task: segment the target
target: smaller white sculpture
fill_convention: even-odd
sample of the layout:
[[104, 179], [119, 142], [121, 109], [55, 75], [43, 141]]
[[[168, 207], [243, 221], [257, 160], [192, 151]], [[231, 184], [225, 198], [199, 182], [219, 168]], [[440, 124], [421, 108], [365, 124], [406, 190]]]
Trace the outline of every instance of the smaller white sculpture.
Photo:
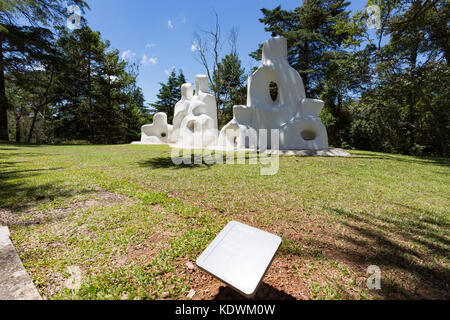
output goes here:
[[142, 126], [142, 132], [141, 143], [146, 144], [165, 144], [169, 143], [170, 139], [169, 138], [172, 130], [172, 126], [167, 124], [167, 115], [164, 113], [158, 113], [154, 115], [153, 124], [147, 125]]
[[214, 146], [217, 142], [218, 132], [217, 109], [216, 101], [213, 95], [210, 94], [209, 89], [208, 77], [205, 75], [196, 75], [196, 91], [194, 96], [192, 84], [188, 83], [182, 85], [181, 89], [182, 99], [175, 105], [173, 126], [167, 123], [167, 116], [164, 112], [155, 114], [153, 124], [143, 126], [141, 142], [135, 144], [175, 144], [179, 148], [205, 148]]
[[193, 88], [191, 83], [183, 84], [181, 88], [182, 98], [175, 106], [174, 115], [173, 126], [171, 136], [170, 138], [171, 142], [177, 142], [179, 138], [179, 135], [182, 123], [185, 117], [188, 116], [190, 108], [192, 97], [193, 99]]
[[205, 148], [214, 146], [217, 142], [218, 129], [217, 112], [217, 108], [216, 101], [213, 95], [210, 94], [208, 86], [208, 77], [205, 75], [197, 75], [196, 80], [196, 92], [189, 104], [189, 109], [186, 116], [182, 120], [176, 142], [178, 147], [191, 148]]

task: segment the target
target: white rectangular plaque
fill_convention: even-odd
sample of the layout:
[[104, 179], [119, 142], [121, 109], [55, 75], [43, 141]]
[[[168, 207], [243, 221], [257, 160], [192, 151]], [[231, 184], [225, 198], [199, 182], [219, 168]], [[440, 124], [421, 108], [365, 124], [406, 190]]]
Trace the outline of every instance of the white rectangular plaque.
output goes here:
[[232, 221], [225, 227], [196, 261], [199, 268], [209, 273], [248, 298], [252, 298], [255, 294], [276, 254], [282, 242], [280, 237], [238, 222]]

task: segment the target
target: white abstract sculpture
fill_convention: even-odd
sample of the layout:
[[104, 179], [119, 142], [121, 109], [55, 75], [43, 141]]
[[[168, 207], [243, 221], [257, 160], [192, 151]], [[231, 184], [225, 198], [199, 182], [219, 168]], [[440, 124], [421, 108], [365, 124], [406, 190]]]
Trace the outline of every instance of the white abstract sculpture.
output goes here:
[[214, 146], [217, 142], [218, 125], [217, 116], [217, 109], [215, 97], [209, 93], [208, 82], [208, 77], [205, 75], [197, 75], [196, 80], [196, 92], [190, 101], [188, 110], [181, 123], [176, 142], [178, 147], [197, 148], [205, 148]]
[[[289, 65], [287, 58], [287, 41], [283, 36], [266, 41], [263, 47], [262, 64], [254, 74], [249, 78], [248, 89], [247, 106], [234, 106], [234, 119], [223, 128], [219, 136], [218, 146], [227, 149], [256, 149], [261, 147], [260, 136], [260, 129], [269, 130], [268, 135], [267, 148], [271, 149], [270, 129], [278, 129], [280, 134], [279, 146], [281, 150], [319, 150], [328, 149], [328, 135], [325, 127], [318, 117], [325, 103], [319, 100], [307, 99], [303, 82], [298, 72]], [[278, 88], [278, 95], [274, 101], [270, 93], [270, 83], [275, 83]]]
[[192, 84], [188, 83], [182, 85], [181, 89], [182, 99], [175, 105], [173, 126], [167, 123], [167, 115], [164, 113], [157, 113], [154, 117], [154, 124], [142, 126], [142, 141], [135, 144], [175, 144], [179, 148], [204, 148], [216, 146], [218, 134], [217, 107], [216, 100], [209, 92], [208, 76], [204, 75], [197, 75], [196, 80], [196, 92], [194, 97]]
[[[281, 150], [284, 154], [338, 156], [351, 156], [342, 149], [329, 149], [327, 130], [319, 118], [320, 113], [324, 106], [323, 101], [306, 98], [305, 90], [302, 78], [296, 70], [289, 65], [287, 58], [287, 40], [281, 36], [264, 42], [262, 53], [262, 62], [260, 66], [248, 80], [247, 106], [234, 106], [234, 118], [222, 130], [218, 136], [217, 107], [215, 97], [209, 93], [208, 77], [204, 75], [196, 75], [196, 91], [194, 96], [192, 85], [188, 83], [181, 87], [182, 98], [175, 106], [173, 126], [167, 124], [167, 115], [163, 113], [156, 114], [152, 125], [143, 126], [141, 144], [174, 144], [178, 148], [203, 148], [228, 150], [245, 149], [250, 149], [262, 151], [266, 149], [273, 151]], [[272, 98], [270, 90], [272, 84], [276, 84], [277, 90], [277, 98]], [[275, 135], [277, 140], [272, 140], [271, 130], [277, 130], [279, 135]]]
[[172, 130], [172, 126], [167, 124], [167, 115], [164, 113], [158, 113], [154, 115], [153, 121], [154, 119], [153, 124], [149, 125], [144, 125], [142, 128], [142, 132], [141, 143], [146, 144], [165, 144], [169, 143], [170, 139], [169, 138]]
[[178, 142], [181, 125], [184, 119], [189, 113], [192, 97], [193, 99], [193, 91], [192, 84], [188, 83], [183, 84], [181, 88], [182, 98], [175, 106], [174, 115], [173, 126], [171, 135], [170, 140], [173, 142]]

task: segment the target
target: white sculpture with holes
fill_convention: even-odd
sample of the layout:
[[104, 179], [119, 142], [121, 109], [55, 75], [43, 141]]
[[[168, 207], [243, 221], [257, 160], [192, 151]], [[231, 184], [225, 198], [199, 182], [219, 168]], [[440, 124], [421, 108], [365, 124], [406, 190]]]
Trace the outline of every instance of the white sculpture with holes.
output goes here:
[[181, 89], [182, 99], [175, 105], [173, 126], [167, 123], [167, 116], [164, 112], [155, 114], [153, 124], [143, 126], [141, 142], [137, 142], [134, 144], [174, 144], [179, 148], [207, 148], [217, 145], [218, 131], [217, 110], [215, 97], [209, 93], [208, 77], [205, 75], [197, 75], [196, 80], [196, 92], [194, 96], [192, 84], [188, 83], [182, 85]]
[[164, 113], [158, 113], [154, 115], [153, 121], [154, 119], [153, 124], [148, 125], [144, 125], [142, 128], [141, 144], [165, 144], [169, 143], [170, 139], [170, 135], [172, 130], [172, 126], [167, 124], [167, 115]]
[[175, 136], [177, 137], [176, 142], [177, 147], [190, 148], [203, 148], [212, 147], [217, 144], [218, 132], [217, 107], [215, 97], [209, 93], [208, 77], [205, 75], [197, 75], [196, 80], [196, 90], [195, 94], [189, 102], [189, 108], [185, 108], [186, 112], [182, 118], [177, 119], [177, 124], [175, 125], [176, 127], [181, 120], [180, 124], [179, 133]]
[[[260, 129], [268, 129], [267, 149], [271, 149], [270, 129], [278, 129], [280, 134], [279, 150], [321, 150], [328, 149], [328, 135], [325, 127], [318, 117], [325, 103], [319, 100], [307, 99], [303, 82], [298, 72], [289, 65], [287, 58], [287, 40], [281, 36], [267, 41], [263, 44], [262, 63], [256, 72], [249, 78], [248, 87], [247, 106], [234, 106], [234, 119], [223, 128], [220, 134], [218, 143], [219, 147], [227, 149], [258, 149], [262, 147]], [[278, 89], [277, 98], [273, 99], [270, 92], [271, 83], [275, 83]]]
[[179, 140], [181, 126], [184, 119], [189, 114], [191, 102], [193, 98], [193, 88], [191, 83], [183, 84], [181, 88], [182, 98], [175, 106], [174, 115], [173, 126], [170, 138], [171, 142], [175, 143]]

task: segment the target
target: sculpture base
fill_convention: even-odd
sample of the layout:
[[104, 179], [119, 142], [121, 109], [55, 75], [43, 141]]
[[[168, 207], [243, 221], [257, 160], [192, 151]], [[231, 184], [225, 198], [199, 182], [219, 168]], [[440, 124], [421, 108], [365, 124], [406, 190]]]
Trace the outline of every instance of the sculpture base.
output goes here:
[[[314, 156], [323, 157], [351, 157], [352, 155], [348, 152], [342, 149], [338, 148], [328, 148], [330, 149], [316, 150], [282, 150], [276, 151], [268, 150], [263, 153], [270, 155], [279, 153], [277, 154], [284, 156], [297, 156], [310, 157]], [[184, 147], [177, 145], [170, 144], [170, 147], [178, 149], [194, 150], [198, 150], [202, 149], [220, 152], [255, 152], [255, 149], [233, 149], [221, 147], [217, 146], [209, 148], [198, 148]]]
[[161, 142], [147, 142], [135, 141], [137, 142], [133, 142], [130, 144], [135, 145], [169, 145], [169, 144]]
[[[276, 151], [268, 150], [264, 152], [270, 155], [279, 153], [277, 154], [284, 156], [298, 156], [309, 157], [313, 156], [326, 157], [351, 157], [352, 155], [348, 152], [342, 149], [338, 148], [328, 148], [330, 149], [316, 150], [282, 150]], [[132, 145], [165, 145], [175, 149], [198, 150], [206, 150], [226, 152], [249, 152], [256, 151], [253, 149], [233, 149], [221, 147], [201, 148], [184, 147], [179, 145], [173, 144], [141, 142], [133, 142]]]
[[[270, 155], [278, 154], [284, 156], [298, 156], [309, 157], [313, 156], [326, 157], [351, 157], [352, 155], [348, 152], [342, 149], [336, 148], [328, 148], [330, 149], [316, 150], [280, 150], [276, 151], [268, 150], [263, 153]], [[253, 149], [231, 149], [219, 147], [215, 147], [210, 150], [226, 152], [238, 152], [249, 151], [247, 152], [256, 151]]]
[[336, 148], [328, 148], [330, 149], [318, 150], [283, 150], [277, 151], [267, 150], [266, 153], [269, 154], [274, 154], [279, 153], [280, 155], [287, 156], [302, 156], [306, 157], [306, 156], [335, 157], [351, 157], [352, 155], [348, 152], [342, 149]]

